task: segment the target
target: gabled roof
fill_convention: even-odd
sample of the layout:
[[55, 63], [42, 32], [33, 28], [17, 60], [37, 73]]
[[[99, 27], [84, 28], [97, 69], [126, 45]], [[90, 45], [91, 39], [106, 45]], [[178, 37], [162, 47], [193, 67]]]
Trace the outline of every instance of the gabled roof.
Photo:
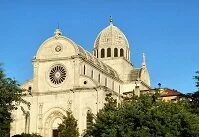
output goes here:
[[179, 96], [183, 94], [179, 92], [178, 91], [173, 89], [165, 88], [165, 90], [164, 88], [162, 92], [160, 92], [160, 96], [163, 97], [177, 96]]

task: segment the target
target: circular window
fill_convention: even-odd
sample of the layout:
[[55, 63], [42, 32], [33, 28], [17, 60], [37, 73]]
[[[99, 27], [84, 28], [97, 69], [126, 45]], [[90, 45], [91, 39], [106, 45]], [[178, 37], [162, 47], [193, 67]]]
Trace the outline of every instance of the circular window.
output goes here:
[[87, 81], [84, 81], [84, 84], [87, 84]]
[[60, 45], [59, 45], [57, 46], [56, 46], [55, 50], [56, 52], [60, 52], [62, 49]]
[[56, 84], [61, 84], [66, 78], [66, 68], [65, 70], [64, 66], [60, 65], [57, 65], [53, 67], [52, 68], [50, 71], [49, 76], [50, 80], [52, 83], [58, 85]]

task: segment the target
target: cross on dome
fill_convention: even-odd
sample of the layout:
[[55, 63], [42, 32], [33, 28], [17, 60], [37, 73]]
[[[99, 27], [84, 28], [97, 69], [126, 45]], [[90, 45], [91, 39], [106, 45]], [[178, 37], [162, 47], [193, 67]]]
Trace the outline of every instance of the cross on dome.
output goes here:
[[61, 30], [58, 28], [57, 28], [54, 33], [56, 37], [63, 35], [62, 34]]
[[110, 24], [111, 26], [113, 24], [113, 20], [111, 15], [109, 20]]

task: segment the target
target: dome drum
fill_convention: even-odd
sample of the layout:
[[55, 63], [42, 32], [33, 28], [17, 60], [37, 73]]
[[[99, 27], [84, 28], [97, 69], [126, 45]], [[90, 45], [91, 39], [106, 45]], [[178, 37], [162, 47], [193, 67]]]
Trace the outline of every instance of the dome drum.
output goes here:
[[115, 26], [111, 23], [111, 24], [100, 32], [97, 37], [94, 44], [94, 48], [93, 52], [95, 57], [103, 59], [103, 58], [105, 59], [110, 57], [112, 58], [119, 57], [123, 57], [129, 60], [129, 51], [130, 53], [128, 41], [127, 39], [120, 29]]

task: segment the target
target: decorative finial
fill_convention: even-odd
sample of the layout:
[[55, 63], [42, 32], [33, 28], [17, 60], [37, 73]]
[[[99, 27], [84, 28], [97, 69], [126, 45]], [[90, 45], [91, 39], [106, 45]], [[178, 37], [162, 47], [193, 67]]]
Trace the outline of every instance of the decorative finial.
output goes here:
[[142, 68], [145, 68], [146, 66], [146, 60], [144, 52], [142, 55]]
[[109, 21], [111, 25], [113, 22], [112, 16], [111, 15]]
[[59, 30], [59, 25], [58, 27], [55, 31], [54, 33], [56, 38], [57, 37], [58, 37], [62, 35], [62, 33], [60, 29]]
[[57, 29], [59, 29], [59, 21], [57, 24]]

